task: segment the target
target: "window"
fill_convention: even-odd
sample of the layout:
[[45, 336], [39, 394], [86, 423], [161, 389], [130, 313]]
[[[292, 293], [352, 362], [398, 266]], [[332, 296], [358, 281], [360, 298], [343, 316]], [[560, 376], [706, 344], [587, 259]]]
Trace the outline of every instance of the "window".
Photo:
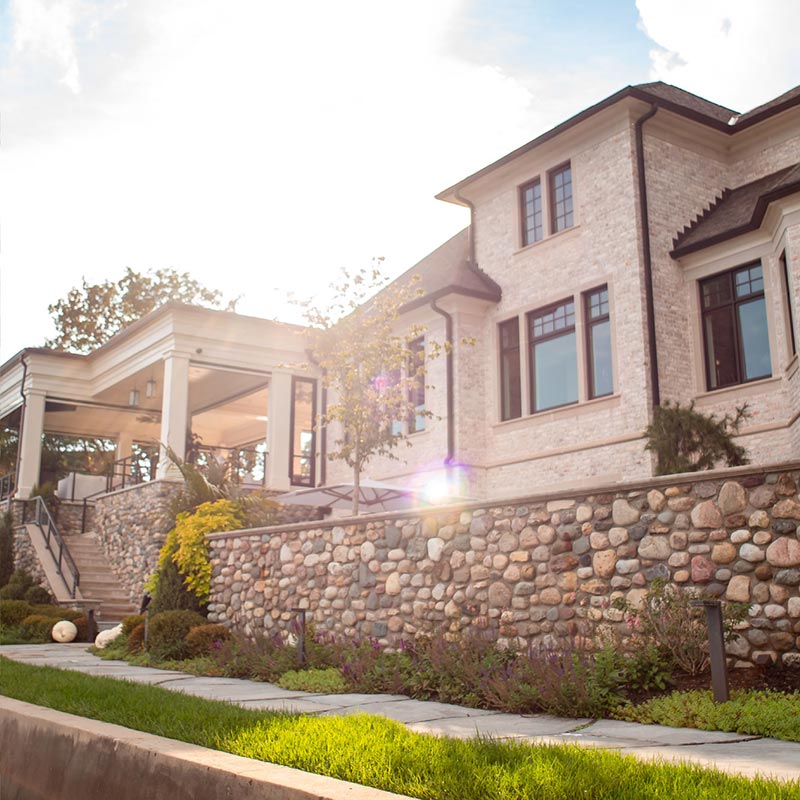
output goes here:
[[499, 324], [501, 399], [501, 420], [507, 420], [521, 417], [521, 381], [519, 322], [516, 317]]
[[793, 309], [791, 294], [791, 285], [789, 279], [788, 265], [785, 251], [780, 257], [782, 276], [785, 291], [786, 307], [786, 314], [787, 326], [789, 330], [789, 340], [792, 356], [796, 355], [797, 351], [797, 347]]
[[409, 384], [409, 404], [418, 413], [409, 415], [408, 429], [410, 434], [425, 430], [425, 417], [422, 413], [425, 409], [425, 374], [424, 366], [425, 356], [424, 339], [420, 337], [412, 341], [409, 345], [410, 355], [409, 354], [408, 375], [409, 379], [413, 380], [413, 384]]
[[607, 285], [584, 293], [584, 316], [586, 328], [587, 368], [589, 398], [591, 399], [613, 394], [613, 381], [610, 320]]
[[292, 376], [291, 430], [292, 432], [289, 471], [290, 482], [294, 485], [313, 486], [315, 473], [315, 438], [314, 425], [316, 414], [316, 380]]
[[526, 246], [542, 239], [543, 235], [541, 181], [537, 178], [520, 188], [521, 227], [522, 233], [522, 245]]
[[556, 233], [573, 226], [573, 203], [571, 165], [568, 163], [551, 171], [549, 178], [550, 204], [550, 227], [551, 233]]
[[530, 350], [531, 398], [532, 413], [577, 402], [578, 398], [577, 375], [577, 361], [574, 300], [570, 298], [552, 306], [528, 314]]
[[701, 308], [705, 353], [707, 387], [711, 390], [771, 376], [771, 368], [762, 267], [759, 262], [700, 281]]

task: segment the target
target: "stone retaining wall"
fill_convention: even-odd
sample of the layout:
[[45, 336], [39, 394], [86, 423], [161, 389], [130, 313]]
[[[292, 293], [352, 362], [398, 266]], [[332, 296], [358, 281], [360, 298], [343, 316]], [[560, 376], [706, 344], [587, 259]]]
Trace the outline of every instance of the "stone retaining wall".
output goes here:
[[40, 562], [33, 547], [30, 536], [24, 527], [17, 527], [14, 533], [14, 570], [24, 570], [30, 574], [36, 584], [44, 586], [48, 591], [52, 591]]
[[[54, 505], [53, 516], [60, 533], [67, 535], [77, 535], [82, 532], [83, 520], [83, 501], [67, 501], [63, 500]], [[95, 519], [94, 504], [91, 500], [86, 506], [86, 520], [85, 531], [95, 531]]]
[[470, 504], [455, 508], [218, 534], [209, 537], [213, 568], [210, 618], [252, 632], [285, 626], [293, 616], [292, 608], [308, 608], [318, 631], [374, 637], [387, 647], [426, 631], [488, 631], [502, 642], [536, 643], [553, 636], [591, 635], [598, 625], [622, 623], [622, 613], [609, 604], [617, 596], [639, 604], [653, 580], [660, 578], [726, 600], [752, 602], [750, 614], [730, 652], [739, 663], [763, 663], [800, 648], [800, 463], [762, 471], [742, 468], [666, 478], [579, 493], [524, 498], [499, 505]]
[[144, 582], [156, 568], [159, 552], [174, 522], [173, 507], [174, 501], [183, 489], [183, 484], [167, 481], [155, 481], [126, 488], [97, 498], [95, 502], [94, 527], [110, 565], [133, 603], [138, 604], [142, 597]]

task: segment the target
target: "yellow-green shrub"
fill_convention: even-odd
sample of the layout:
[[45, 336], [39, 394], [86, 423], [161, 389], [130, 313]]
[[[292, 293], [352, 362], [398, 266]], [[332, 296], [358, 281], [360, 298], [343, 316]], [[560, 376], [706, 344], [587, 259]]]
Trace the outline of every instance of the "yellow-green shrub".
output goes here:
[[205, 538], [207, 534], [235, 530], [244, 526], [244, 516], [237, 502], [222, 499], [212, 502], [203, 503], [192, 512], [184, 512], [177, 515], [175, 527], [168, 533], [165, 543], [160, 552], [158, 570], [149, 580], [146, 586], [147, 591], [157, 596], [159, 577], [170, 560], [174, 563], [183, 579], [186, 587], [190, 591], [203, 603], [207, 603], [210, 592], [211, 568], [208, 546]]

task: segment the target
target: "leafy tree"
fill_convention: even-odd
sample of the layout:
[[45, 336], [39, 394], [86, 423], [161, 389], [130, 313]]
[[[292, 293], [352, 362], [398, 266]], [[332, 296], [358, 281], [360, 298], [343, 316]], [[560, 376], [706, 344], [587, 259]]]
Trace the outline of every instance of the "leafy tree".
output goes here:
[[0, 587], [5, 586], [9, 581], [14, 571], [14, 525], [12, 516], [10, 512], [0, 512]]
[[670, 404], [668, 400], [664, 405], [655, 408], [654, 420], [644, 433], [648, 440], [645, 448], [655, 452], [658, 461], [657, 474], [664, 475], [713, 469], [721, 460], [728, 466], [740, 466], [748, 463], [745, 449], [733, 442], [733, 435], [737, 432], [742, 421], [749, 416], [747, 404], [737, 408], [734, 416], [727, 414], [720, 419], [696, 411], [694, 401], [687, 407], [682, 407], [680, 403]]
[[412, 401], [413, 390], [425, 385], [426, 360], [439, 354], [441, 346], [429, 338], [424, 359], [410, 345], [425, 332], [419, 324], [403, 328], [399, 322], [401, 308], [418, 294], [413, 281], [407, 285], [388, 285], [368, 300], [386, 282], [375, 264], [371, 270], [361, 270], [353, 274], [343, 271], [340, 283], [332, 285], [334, 299], [322, 309], [307, 302], [300, 304], [309, 325], [310, 353], [313, 362], [321, 368], [323, 385], [331, 390], [331, 401], [318, 422], [318, 429], [339, 423], [343, 435], [332, 443], [328, 456], [332, 460], [343, 460], [353, 471], [354, 493], [352, 512], [358, 514], [360, 477], [369, 459], [377, 454], [397, 459], [395, 448], [401, 441], [410, 446], [403, 422], [415, 416], [431, 417], [431, 412], [417, 408]]
[[[104, 343], [125, 327], [161, 305], [171, 300], [214, 308], [222, 308], [222, 292], [205, 287], [185, 273], [180, 273], [172, 269], [149, 270], [145, 275], [128, 268], [123, 277], [116, 282], [108, 281], [90, 285], [84, 278], [81, 286], [71, 290], [66, 297], [48, 307], [57, 328], [57, 337], [46, 342], [46, 346], [55, 349], [86, 354]], [[227, 310], [234, 310], [236, 301], [232, 300], [223, 307]]]

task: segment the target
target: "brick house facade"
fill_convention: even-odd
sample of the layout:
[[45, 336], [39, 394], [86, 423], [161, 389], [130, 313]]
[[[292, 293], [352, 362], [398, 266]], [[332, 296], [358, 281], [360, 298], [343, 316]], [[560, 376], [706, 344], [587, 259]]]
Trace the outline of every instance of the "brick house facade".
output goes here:
[[[642, 436], [656, 405], [664, 400], [694, 403], [700, 411], [722, 415], [747, 402], [751, 413], [737, 437], [754, 465], [800, 459], [800, 380], [797, 351], [800, 340], [800, 87], [743, 115], [663, 83], [627, 87], [441, 193], [438, 198], [470, 209], [471, 225], [406, 273], [421, 275], [426, 294], [409, 313], [441, 341], [450, 323], [453, 343], [450, 383], [445, 360], [432, 361], [426, 402], [435, 415], [399, 461], [372, 462], [370, 477], [424, 484], [436, 476], [458, 473], [460, 493], [481, 498], [650, 477], [655, 465]], [[326, 480], [347, 479], [346, 468], [330, 464]], [[476, 345], [462, 345], [462, 337], [475, 337]]]

